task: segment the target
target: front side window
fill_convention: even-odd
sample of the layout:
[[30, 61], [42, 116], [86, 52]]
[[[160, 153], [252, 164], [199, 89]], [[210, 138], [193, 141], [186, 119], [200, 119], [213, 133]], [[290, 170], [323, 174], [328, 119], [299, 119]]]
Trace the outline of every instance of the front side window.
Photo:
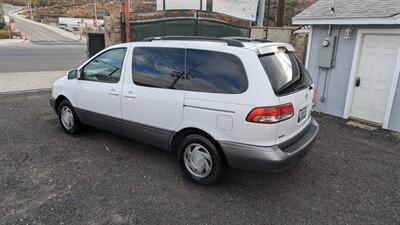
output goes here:
[[81, 79], [91, 81], [110, 83], [118, 83], [120, 78], [123, 64], [126, 52], [126, 48], [119, 48], [117, 49], [113, 49], [106, 52], [97, 57], [89, 63], [83, 68], [82, 75]]
[[235, 94], [240, 94], [247, 90], [248, 82], [244, 67], [240, 59], [233, 55], [226, 53], [202, 50], [187, 49], [186, 68], [187, 78], [186, 83], [186, 90], [190, 91], [214, 93]]
[[184, 66], [185, 62], [185, 49], [177, 48], [151, 47], [135, 47], [133, 54], [132, 71], [133, 80], [136, 85], [159, 88], [184, 90], [185, 86], [185, 70]]

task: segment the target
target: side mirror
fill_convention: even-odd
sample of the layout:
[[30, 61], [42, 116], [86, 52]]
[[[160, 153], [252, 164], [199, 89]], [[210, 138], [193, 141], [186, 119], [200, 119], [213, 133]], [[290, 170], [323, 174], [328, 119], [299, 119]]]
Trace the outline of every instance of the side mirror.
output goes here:
[[74, 69], [69, 71], [68, 72], [68, 79], [77, 79], [79, 75], [78, 70], [79, 69]]

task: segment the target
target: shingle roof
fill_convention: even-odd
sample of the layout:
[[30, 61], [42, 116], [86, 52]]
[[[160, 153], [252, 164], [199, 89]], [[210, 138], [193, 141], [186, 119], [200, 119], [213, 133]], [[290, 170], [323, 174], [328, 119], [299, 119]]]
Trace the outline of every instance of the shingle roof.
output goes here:
[[400, 0], [336, 0], [335, 9], [334, 14], [331, 10], [332, 0], [319, 0], [311, 6], [300, 13], [293, 18], [293, 20], [326, 19], [332, 19], [355, 18], [382, 18], [393, 17], [400, 14]]

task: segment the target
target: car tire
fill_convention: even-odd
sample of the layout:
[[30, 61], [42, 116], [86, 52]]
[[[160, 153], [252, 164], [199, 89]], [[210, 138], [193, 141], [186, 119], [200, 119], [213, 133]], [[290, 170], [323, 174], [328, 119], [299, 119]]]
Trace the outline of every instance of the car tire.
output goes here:
[[196, 183], [204, 185], [210, 185], [216, 183], [220, 179], [226, 166], [222, 155], [215, 144], [209, 139], [199, 134], [190, 134], [185, 137], [181, 142], [177, 150], [178, 150], [179, 163], [186, 177], [190, 180]]
[[78, 134], [81, 130], [83, 126], [78, 117], [75, 111], [75, 110], [71, 104], [68, 100], [64, 100], [59, 104], [58, 111], [59, 121], [64, 131], [69, 134]]

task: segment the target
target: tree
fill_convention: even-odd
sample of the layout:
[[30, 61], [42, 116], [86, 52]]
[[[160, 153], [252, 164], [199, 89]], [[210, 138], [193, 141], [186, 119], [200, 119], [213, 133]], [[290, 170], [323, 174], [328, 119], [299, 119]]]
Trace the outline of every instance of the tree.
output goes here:
[[278, 0], [277, 3], [277, 10], [275, 24], [278, 27], [283, 27], [284, 23], [285, 13], [285, 0]]
[[[285, 2], [284, 11], [284, 15], [283, 24], [286, 25], [291, 25], [291, 18], [311, 5], [317, 1], [318, 0], [287, 0], [283, 2]], [[270, 9], [270, 13], [269, 17], [270, 25], [275, 26], [277, 26], [275, 22], [276, 22], [276, 17], [278, 9], [278, 1], [281, 1], [279, 0], [270, 0], [271, 2]], [[268, 14], [268, 4], [266, 4], [266, 14]]]
[[4, 18], [3, 3], [3, 2], [4, 1], [0, 0], [0, 20]]
[[2, 2], [3, 4], [2, 0], [0, 0], [0, 29], [3, 29], [5, 25], [4, 20], [4, 16], [5, 14], [3, 10], [3, 6]]

